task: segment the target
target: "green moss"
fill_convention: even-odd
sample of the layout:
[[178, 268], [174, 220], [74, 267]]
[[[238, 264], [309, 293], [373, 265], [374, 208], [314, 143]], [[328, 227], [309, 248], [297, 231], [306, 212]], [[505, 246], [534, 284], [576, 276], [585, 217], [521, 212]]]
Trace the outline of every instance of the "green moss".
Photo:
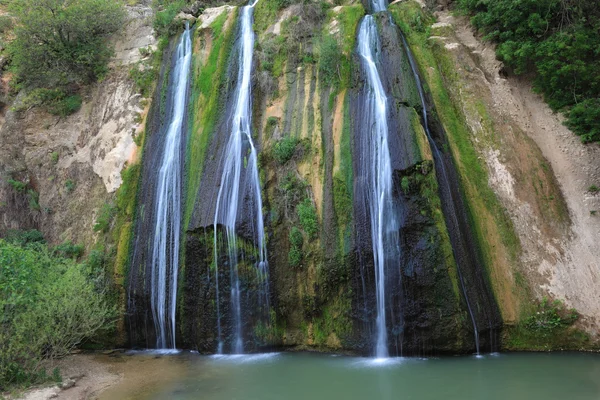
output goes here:
[[[191, 118], [186, 165], [195, 167], [187, 169], [186, 204], [184, 219], [184, 229], [188, 226], [195, 204], [195, 200], [199, 187], [208, 145], [212, 138], [221, 108], [221, 96], [224, 83], [226, 79], [227, 66], [233, 43], [233, 24], [225, 31], [225, 24], [230, 13], [224, 12], [212, 23], [211, 27], [213, 40], [209, 55], [205, 63], [202, 62], [199, 55], [195, 55], [193, 61], [193, 86], [190, 110]], [[194, 35], [194, 48], [204, 45], [200, 36]], [[235, 19], [235, 14], [230, 17]]]
[[[323, 307], [321, 315], [313, 319], [313, 332], [315, 345], [319, 346], [336, 348], [343, 345], [343, 341], [352, 333], [352, 323], [350, 318], [351, 306], [351, 291], [347, 290], [341, 290], [334, 298], [331, 304]], [[330, 338], [332, 335], [340, 341], [339, 343], [331, 343]]]
[[420, 25], [433, 23], [432, 17], [424, 12], [416, 2], [410, 1], [391, 6], [390, 10], [396, 23], [404, 33], [423, 77], [425, 89], [432, 96], [437, 112], [437, 116], [445, 128], [451, 148], [466, 196], [469, 213], [474, 231], [484, 254], [487, 271], [494, 265], [493, 249], [485, 231], [484, 223], [481, 219], [483, 210], [493, 218], [503, 244], [513, 262], [517, 260], [520, 249], [520, 243], [515, 233], [511, 220], [488, 184], [488, 172], [479, 158], [474, 145], [471, 141], [471, 135], [461, 111], [451, 97], [447, 89], [447, 85], [454, 85], [458, 79], [456, 67], [453, 61], [448, 55], [442, 45], [428, 40], [427, 29], [420, 29]]

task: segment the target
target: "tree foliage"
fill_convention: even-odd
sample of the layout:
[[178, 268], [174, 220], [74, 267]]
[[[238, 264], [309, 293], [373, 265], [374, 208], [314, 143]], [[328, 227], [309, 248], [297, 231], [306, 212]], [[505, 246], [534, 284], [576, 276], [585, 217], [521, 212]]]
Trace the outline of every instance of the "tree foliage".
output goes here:
[[[472, 23], [486, 34], [488, 38], [498, 42], [497, 53], [498, 57], [517, 74], [534, 73], [534, 88], [542, 94], [553, 109], [566, 111], [568, 126], [586, 142], [600, 141], [600, 119], [591, 117], [600, 113], [600, 73], [600, 9], [595, 0], [460, 0], [461, 6], [473, 14]], [[587, 118], [581, 113], [590, 113]]]
[[[12, 241], [19, 245], [0, 240], [0, 391], [12, 385], [35, 382], [41, 371], [40, 364], [43, 359], [58, 357], [67, 354], [84, 339], [92, 336], [101, 329], [108, 327], [115, 314], [113, 308], [108, 305], [101, 281], [102, 269], [96, 257], [81, 265], [72, 259], [62, 258], [48, 248], [37, 235], [28, 232], [25, 240]], [[34, 240], [28, 240], [32, 235]]]
[[109, 36], [121, 28], [125, 15], [122, 4], [116, 0], [19, 0], [11, 3], [10, 9], [17, 19], [17, 24], [14, 31], [15, 38], [10, 45], [13, 66], [19, 81], [28, 87], [41, 88], [64, 88], [70, 85], [76, 86], [89, 83], [102, 76], [107, 70], [107, 66], [112, 53], [107, 40]]

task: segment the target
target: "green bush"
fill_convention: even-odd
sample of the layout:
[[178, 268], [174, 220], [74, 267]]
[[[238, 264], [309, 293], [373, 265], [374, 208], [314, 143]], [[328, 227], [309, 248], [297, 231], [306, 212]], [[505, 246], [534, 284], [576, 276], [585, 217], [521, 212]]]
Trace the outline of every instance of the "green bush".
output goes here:
[[76, 186], [75, 182], [71, 179], [67, 179], [65, 182], [65, 187], [67, 191], [67, 193], [69, 193], [73, 192]]
[[318, 45], [319, 52], [318, 53], [318, 67], [320, 79], [326, 84], [332, 86], [337, 86], [340, 81], [340, 73], [339, 69], [342, 64], [342, 50], [334, 36], [326, 34], [321, 39]]
[[[158, 36], [170, 36], [176, 34], [181, 27], [175, 23], [175, 17], [181, 10], [185, 5], [185, 1], [175, 1], [165, 6], [167, 7], [163, 10], [157, 12], [155, 17], [154, 24], [154, 28], [156, 31]], [[165, 4], [164, 0], [159, 3]]]
[[543, 335], [552, 333], [553, 331], [571, 326], [577, 320], [579, 316], [576, 310], [572, 309], [566, 309], [564, 305], [560, 300], [550, 301], [546, 298], [544, 298], [538, 307], [538, 311], [526, 319], [525, 326], [532, 331], [536, 331]]
[[82, 99], [80, 95], [76, 94], [69, 94], [61, 89], [54, 89], [38, 88], [29, 92], [25, 97], [20, 104], [16, 105], [14, 109], [18, 112], [26, 110], [33, 107], [40, 106], [44, 107], [51, 114], [63, 117], [74, 113], [80, 109], [82, 104]]
[[533, 73], [535, 89], [543, 94], [549, 105], [555, 110], [568, 110], [566, 125], [582, 138], [584, 142], [600, 141], [600, 74], [596, 71], [600, 70], [600, 36], [598, 32], [600, 28], [600, 11], [595, 0], [582, 0], [575, 2], [569, 2], [562, 0], [460, 0], [459, 3], [463, 9], [473, 14], [472, 22], [479, 29], [485, 33], [487, 38], [498, 42], [497, 57], [518, 74]]
[[290, 250], [288, 254], [288, 262], [290, 266], [294, 267], [298, 267], [301, 263], [302, 259], [302, 255], [303, 237], [302, 233], [297, 227], [292, 227], [289, 234]]
[[67, 241], [55, 247], [54, 251], [57, 256], [64, 258], [75, 259], [79, 259], [83, 255], [84, 251], [84, 247], [81, 245], [76, 245], [69, 241]]
[[17, 180], [12, 179], [8, 179], [7, 181], [9, 185], [15, 189], [16, 191], [21, 193], [25, 191], [27, 188], [28, 184]]
[[294, 156], [299, 140], [295, 137], [288, 136], [280, 140], [274, 144], [273, 153], [275, 159], [282, 165], [286, 163]]
[[308, 234], [310, 238], [315, 238], [317, 235], [319, 229], [317, 217], [316, 210], [310, 198], [305, 198], [296, 208], [300, 223], [304, 231]]
[[[91, 337], [100, 330], [109, 327], [115, 316], [115, 310], [108, 306], [103, 291], [99, 291], [89, 278], [84, 265], [77, 264], [75, 261], [58, 257], [48, 250], [46, 246], [39, 244], [22, 247], [0, 240], [0, 311], [0, 390], [5, 390], [14, 385], [25, 385], [49, 378], [41, 369], [40, 363], [43, 359], [60, 357], [67, 354], [84, 339]], [[58, 379], [58, 373], [54, 372], [54, 378]]]
[[94, 232], [99, 232], [106, 233], [109, 229], [117, 210], [115, 206], [111, 204], [104, 204], [100, 210], [96, 218], [96, 222], [93, 228]]
[[302, 250], [296, 247], [291, 247], [289, 252], [288, 255], [288, 264], [292, 267], [299, 267], [302, 261]]
[[25, 231], [12, 229], [7, 231], [6, 238], [5, 237], [6, 242], [19, 246], [26, 246], [30, 244], [44, 244], [45, 240], [42, 233], [37, 230], [31, 230]]
[[[113, 53], [108, 44], [108, 37], [121, 28], [126, 14], [121, 1], [113, 0], [21, 0], [11, 2], [10, 10], [17, 20], [14, 32], [15, 37], [9, 46], [14, 70], [19, 81], [28, 87], [49, 88], [63, 88], [69, 85], [78, 85], [90, 83], [106, 73], [108, 63]], [[64, 109], [68, 110], [76, 106], [77, 98], [65, 99]]]
[[155, 69], [151, 66], [147, 67], [140, 64], [135, 64], [137, 65], [132, 66], [129, 72], [129, 76], [134, 82], [137, 90], [141, 93], [143, 97], [149, 97], [151, 94], [152, 88], [157, 74]]
[[39, 197], [39, 193], [33, 189], [29, 189], [27, 192], [27, 196], [30, 209], [34, 211], [38, 211], [40, 210]]
[[568, 127], [575, 133], [580, 136], [582, 141], [585, 143], [600, 141], [600, 98], [596, 98], [594, 99], [588, 99], [572, 107], [567, 113], [567, 118], [564, 124]]

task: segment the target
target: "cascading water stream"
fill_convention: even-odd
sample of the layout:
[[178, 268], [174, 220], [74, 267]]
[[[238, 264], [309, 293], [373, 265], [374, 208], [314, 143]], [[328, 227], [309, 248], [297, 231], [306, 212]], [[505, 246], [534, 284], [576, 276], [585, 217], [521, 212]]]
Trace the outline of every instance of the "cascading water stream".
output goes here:
[[[423, 125], [432, 150], [437, 173], [441, 175], [439, 181], [445, 183], [450, 182], [447, 170], [440, 151], [436, 143], [433, 139], [429, 126], [428, 116], [425, 98], [422, 85], [412, 53], [403, 34], [401, 34], [402, 41], [415, 79], [421, 102], [422, 110]], [[457, 270], [460, 284], [467, 306], [474, 330], [474, 336], [477, 354], [480, 355], [479, 336], [479, 332], [476, 320], [469, 298], [461, 271], [460, 260], [457, 260]], [[461, 244], [463, 241], [456, 212], [450, 212], [449, 215], [451, 222], [450, 227], [454, 234], [459, 236], [457, 239]], [[446, 198], [449, 203], [449, 208], [454, 211], [457, 207], [455, 198], [447, 184], [440, 185], [440, 189], [446, 192]]]
[[370, 217], [371, 234], [375, 273], [377, 313], [376, 326], [377, 330], [375, 354], [377, 358], [388, 358], [387, 328], [386, 323], [386, 296], [385, 291], [386, 281], [385, 274], [389, 264], [399, 259], [398, 222], [392, 196], [393, 186], [392, 169], [388, 139], [388, 110], [387, 97], [377, 68], [381, 47], [375, 21], [372, 15], [366, 15], [361, 23], [358, 36], [358, 51], [366, 78], [367, 91], [363, 118], [366, 129], [361, 138], [361, 143], [365, 153], [361, 155], [361, 172], [366, 179], [365, 195]]
[[[263, 286], [260, 300], [268, 311], [268, 270], [260, 183], [258, 169], [257, 151], [253, 141], [251, 130], [251, 75], [255, 37], [252, 29], [254, 4], [242, 8], [241, 13], [240, 35], [237, 41], [239, 52], [237, 84], [235, 92], [235, 101], [231, 118], [231, 130], [224, 156], [223, 170], [217, 199], [214, 222], [214, 251], [217, 306], [218, 354], [223, 352], [223, 336], [219, 303], [218, 229], [218, 225], [224, 226], [226, 235], [228, 264], [230, 268], [230, 281], [231, 287], [230, 300], [233, 325], [233, 340], [232, 353], [243, 354], [241, 302], [240, 301], [240, 283], [238, 269], [238, 251], [236, 229], [240, 200], [243, 191], [242, 182], [248, 187], [254, 207], [254, 231], [258, 253], [258, 261], [256, 271], [258, 280]], [[244, 171], [245, 178], [241, 179]]]
[[180, 244], [181, 200], [181, 168], [182, 164], [181, 151], [183, 128], [188, 92], [192, 51], [190, 29], [186, 25], [186, 30], [182, 35], [175, 54], [176, 63], [172, 73], [172, 89], [169, 93], [173, 107], [170, 122], [168, 126], [164, 141], [164, 148], [156, 185], [155, 200], [155, 220], [151, 268], [151, 306], [156, 334], [156, 345], [157, 349], [176, 348], [175, 323], [176, 302]]

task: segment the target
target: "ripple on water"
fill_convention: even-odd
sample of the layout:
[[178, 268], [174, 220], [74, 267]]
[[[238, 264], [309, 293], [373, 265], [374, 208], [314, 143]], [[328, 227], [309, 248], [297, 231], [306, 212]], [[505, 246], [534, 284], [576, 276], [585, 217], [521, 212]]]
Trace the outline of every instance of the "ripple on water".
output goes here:
[[281, 353], [259, 353], [257, 354], [216, 354], [209, 357], [211, 359], [218, 362], [222, 362], [234, 364], [259, 363], [275, 360]]

